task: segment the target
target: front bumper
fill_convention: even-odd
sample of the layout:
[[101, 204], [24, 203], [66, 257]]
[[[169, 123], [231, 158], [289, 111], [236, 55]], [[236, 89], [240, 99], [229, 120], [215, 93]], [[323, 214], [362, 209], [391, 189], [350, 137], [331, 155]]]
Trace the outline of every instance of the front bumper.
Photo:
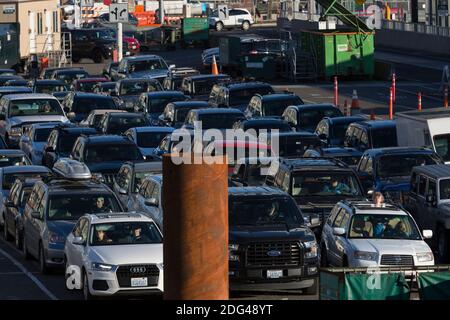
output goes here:
[[63, 268], [65, 264], [64, 255], [64, 244], [60, 245], [61, 244], [54, 244], [56, 245], [51, 245], [46, 249], [45, 254], [46, 264], [51, 267], [59, 268]]

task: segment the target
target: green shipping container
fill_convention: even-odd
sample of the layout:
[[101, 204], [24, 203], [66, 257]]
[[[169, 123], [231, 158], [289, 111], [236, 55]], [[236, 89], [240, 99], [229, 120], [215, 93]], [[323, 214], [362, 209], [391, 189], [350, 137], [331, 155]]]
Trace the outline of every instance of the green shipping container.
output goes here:
[[182, 33], [183, 41], [187, 42], [202, 41], [209, 41], [209, 27], [208, 18], [184, 18], [182, 21]]
[[333, 30], [316, 31], [302, 30], [300, 33], [300, 46], [302, 51], [310, 52], [316, 59], [317, 76], [321, 78], [329, 78], [335, 75], [340, 76], [365, 76], [371, 78], [374, 74], [374, 32], [348, 32]]

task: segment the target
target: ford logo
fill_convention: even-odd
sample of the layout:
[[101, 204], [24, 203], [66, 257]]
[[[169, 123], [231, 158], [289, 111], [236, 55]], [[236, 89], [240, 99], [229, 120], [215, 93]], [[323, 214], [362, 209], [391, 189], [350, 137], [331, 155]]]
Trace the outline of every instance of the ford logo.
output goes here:
[[270, 257], [276, 257], [281, 256], [281, 251], [277, 250], [271, 250], [267, 252], [267, 255]]
[[142, 273], [146, 272], [146, 267], [132, 267], [129, 269], [131, 273]]

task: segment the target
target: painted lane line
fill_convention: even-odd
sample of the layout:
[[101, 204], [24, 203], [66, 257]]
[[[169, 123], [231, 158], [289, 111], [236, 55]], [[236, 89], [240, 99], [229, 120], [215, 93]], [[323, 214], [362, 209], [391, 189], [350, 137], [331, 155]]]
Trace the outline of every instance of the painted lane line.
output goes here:
[[30, 272], [19, 262], [6, 252], [2, 249], [0, 247], [0, 254], [7, 258], [18, 268], [32, 281], [52, 300], [58, 300], [56, 296], [51, 293], [43, 284], [39, 279], [38, 279]]

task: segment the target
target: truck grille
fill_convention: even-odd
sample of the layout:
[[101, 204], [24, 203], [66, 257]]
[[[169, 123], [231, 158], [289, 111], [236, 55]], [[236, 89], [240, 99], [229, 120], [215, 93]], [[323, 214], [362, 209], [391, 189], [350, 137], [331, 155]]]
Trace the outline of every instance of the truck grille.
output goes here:
[[381, 265], [402, 266], [413, 266], [414, 264], [413, 256], [409, 255], [382, 255], [381, 260]]
[[250, 266], [260, 267], [269, 266], [294, 266], [302, 264], [302, 251], [298, 242], [271, 242], [269, 243], [252, 243], [248, 245], [247, 252], [247, 265]]
[[156, 286], [158, 283], [159, 274], [159, 270], [157, 266], [153, 264], [142, 264], [138, 265], [124, 265], [119, 267], [116, 272], [117, 279], [120, 287], [131, 287], [131, 278], [136, 278], [147, 277], [148, 281], [148, 286]]

